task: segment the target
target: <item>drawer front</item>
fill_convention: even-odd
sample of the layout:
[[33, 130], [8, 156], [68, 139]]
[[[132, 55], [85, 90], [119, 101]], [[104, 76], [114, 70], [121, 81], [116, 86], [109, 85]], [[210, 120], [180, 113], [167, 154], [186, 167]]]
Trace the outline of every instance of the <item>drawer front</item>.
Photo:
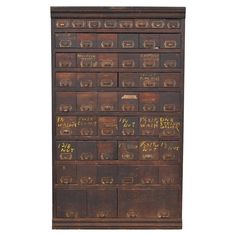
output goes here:
[[117, 87], [117, 73], [98, 73], [97, 76], [97, 86], [103, 88], [112, 88]]
[[77, 110], [81, 112], [89, 112], [96, 111], [97, 109], [97, 93], [95, 92], [80, 92], [78, 93], [77, 94]]
[[117, 48], [117, 34], [97, 34], [97, 47], [99, 48], [108, 49], [113, 48]]
[[78, 117], [77, 124], [77, 134], [81, 136], [96, 136], [97, 134], [97, 118], [95, 117], [88, 117], [82, 116], [84, 117]]
[[180, 66], [180, 55], [178, 54], [162, 54], [161, 57], [161, 67], [164, 68], [179, 68]]
[[93, 185], [95, 185], [97, 182], [97, 170], [96, 166], [89, 166], [83, 165], [85, 166], [80, 165], [78, 166], [77, 167], [77, 183], [82, 186]]
[[138, 68], [139, 66], [139, 54], [131, 54], [128, 53], [124, 54], [119, 54], [119, 67], [122, 68]]
[[119, 34], [118, 36], [119, 48], [125, 48], [129, 49], [130, 48], [138, 48], [138, 34]]
[[57, 147], [56, 151], [57, 155], [56, 154], [57, 158], [55, 159], [65, 161], [72, 160], [76, 160], [77, 158], [77, 146], [76, 142], [64, 141], [66, 142], [56, 142]]
[[119, 96], [119, 107], [120, 111], [127, 112], [134, 111], [138, 111], [139, 95], [137, 92], [135, 93], [120, 93]]
[[86, 191], [82, 190], [63, 190], [60, 189], [56, 190], [56, 217], [61, 218], [80, 218], [85, 217], [87, 216], [86, 205]]
[[133, 136], [138, 135], [138, 118], [136, 117], [123, 117], [119, 118], [119, 135], [124, 136]]
[[97, 158], [97, 145], [95, 141], [91, 141], [83, 142], [81, 141], [77, 143], [77, 152], [78, 160], [85, 161], [96, 160]]
[[57, 112], [68, 113], [68, 112], [72, 112], [76, 111], [76, 93], [60, 92], [59, 91], [56, 95], [56, 104]]
[[56, 85], [57, 87], [66, 88], [75, 88], [77, 85], [77, 75], [76, 73], [72, 73], [58, 72], [55, 77], [56, 77]]
[[58, 33], [56, 34], [55, 35], [56, 47], [61, 48], [72, 48], [77, 47], [77, 41], [76, 34], [74, 33]]
[[149, 116], [141, 116], [139, 119], [139, 126], [140, 124], [139, 131], [140, 135], [147, 136], [151, 135], [149, 136], [159, 135], [159, 117]]
[[160, 36], [157, 34], [140, 34], [139, 39], [139, 46], [140, 48], [151, 49], [158, 49], [160, 46]]
[[160, 36], [160, 47], [162, 48], [171, 49], [180, 48], [181, 43], [180, 40], [180, 34], [163, 34], [161, 35]]
[[122, 141], [118, 142], [118, 155], [120, 160], [137, 160], [138, 158], [139, 149], [139, 145], [137, 141], [127, 141], [121, 142]]
[[98, 183], [104, 186], [108, 186], [113, 185], [118, 183], [117, 175], [118, 177], [118, 171], [117, 166], [109, 165], [102, 165], [97, 167], [97, 179]]
[[117, 117], [99, 117], [98, 120], [99, 135], [104, 136], [113, 136], [118, 134], [118, 124]]
[[160, 157], [158, 156], [160, 155], [159, 152], [160, 145], [158, 141], [141, 141], [139, 144], [139, 159], [142, 160], [159, 160]]
[[98, 153], [98, 159], [101, 160], [116, 160], [117, 158], [117, 142], [101, 141], [97, 143]]
[[174, 165], [172, 166], [162, 166], [159, 168], [159, 172], [160, 184], [165, 185], [169, 185], [178, 184], [179, 182], [179, 170], [178, 166]]
[[118, 97], [117, 92], [101, 92], [99, 93], [98, 94], [98, 110], [101, 111], [107, 112], [110, 111], [117, 111], [118, 107], [117, 105]]
[[96, 73], [78, 73], [77, 76], [77, 84], [78, 88], [88, 89], [91, 88], [95, 88], [97, 86], [97, 82]]
[[61, 165], [57, 165], [56, 168], [57, 184], [64, 184], [66, 185], [71, 184], [75, 184], [77, 182], [76, 171], [76, 166], [72, 164], [63, 164]]
[[139, 182], [139, 168], [136, 166], [119, 166], [119, 183], [122, 185], [129, 185], [138, 184]]
[[60, 136], [66, 136], [73, 135], [77, 135], [77, 118], [72, 116], [59, 116], [57, 117], [56, 118], [56, 134]]
[[56, 53], [56, 67], [61, 68], [65, 68], [76, 67], [76, 54], [74, 53]]
[[80, 33], [76, 35], [78, 36], [77, 37], [78, 47], [81, 48], [87, 49], [88, 48], [96, 48], [97, 46], [96, 34], [92, 33]]

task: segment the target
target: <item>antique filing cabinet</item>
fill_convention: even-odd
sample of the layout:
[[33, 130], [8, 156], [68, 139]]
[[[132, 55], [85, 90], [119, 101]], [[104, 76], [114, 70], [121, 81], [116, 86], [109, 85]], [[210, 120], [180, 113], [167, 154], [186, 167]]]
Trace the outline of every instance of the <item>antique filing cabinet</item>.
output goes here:
[[53, 229], [89, 228], [153, 228], [178, 229], [182, 228], [182, 183], [183, 137], [184, 55], [184, 30], [185, 8], [133, 7], [51, 7], [52, 27], [52, 96], [53, 152]]

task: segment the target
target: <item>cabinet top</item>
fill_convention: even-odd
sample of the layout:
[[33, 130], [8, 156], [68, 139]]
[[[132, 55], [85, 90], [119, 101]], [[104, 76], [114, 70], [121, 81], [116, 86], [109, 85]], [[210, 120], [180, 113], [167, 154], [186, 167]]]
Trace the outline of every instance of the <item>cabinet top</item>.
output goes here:
[[[52, 18], [71, 17], [94, 17], [101, 18], [106, 16], [111, 17], [111, 16], [116, 17], [116, 13], [120, 14], [120, 18], [124, 17], [135, 18], [141, 18], [147, 16], [163, 18], [185, 18], [185, 7], [60, 7], [52, 6], [51, 9], [51, 16]], [[126, 14], [129, 13], [129, 15]], [[108, 15], [111, 14], [113, 15]]]

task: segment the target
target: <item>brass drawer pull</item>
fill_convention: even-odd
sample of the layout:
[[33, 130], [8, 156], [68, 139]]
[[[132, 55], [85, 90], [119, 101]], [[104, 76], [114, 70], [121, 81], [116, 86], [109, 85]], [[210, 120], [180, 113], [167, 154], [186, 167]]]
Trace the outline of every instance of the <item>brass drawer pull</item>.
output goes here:
[[114, 44], [113, 41], [102, 41], [101, 43], [101, 47], [104, 48], [112, 48]]
[[93, 155], [90, 153], [82, 153], [80, 156], [80, 160], [92, 160], [93, 159]]
[[62, 160], [71, 160], [72, 158], [72, 154], [70, 153], [62, 153], [59, 155], [61, 161]]
[[81, 20], [73, 20], [72, 23], [72, 27], [75, 28], [84, 28], [85, 26], [85, 21]]
[[139, 20], [135, 22], [136, 29], [137, 28], [147, 28], [148, 26], [148, 21], [144, 20]]
[[67, 60], [63, 61], [59, 61], [58, 65], [60, 66], [58, 67], [72, 67], [72, 62], [70, 61], [65, 61]]
[[120, 27], [123, 28], [132, 28], [133, 26], [133, 22], [131, 21], [121, 21], [119, 24]]
[[132, 218], [136, 218], [137, 216], [137, 212], [133, 209], [129, 209], [126, 214], [127, 217]]
[[102, 61], [101, 63], [101, 67], [113, 67], [113, 61], [111, 60], [105, 60], [107, 61]]
[[164, 80], [164, 87], [176, 87], [176, 80], [172, 79], [168, 79]]
[[143, 107], [143, 111], [155, 111], [156, 110], [156, 106], [153, 104], [144, 104]]
[[124, 40], [126, 41], [122, 41], [122, 48], [134, 48], [134, 44], [135, 45], [133, 40]]
[[68, 129], [62, 129], [64, 130], [60, 130], [60, 135], [71, 135], [72, 133], [72, 131]]
[[169, 218], [170, 216], [170, 212], [168, 210], [164, 209], [160, 210], [159, 210], [157, 214], [157, 217], [160, 218]]
[[112, 159], [112, 154], [107, 152], [105, 153], [101, 153], [100, 157], [102, 161], [103, 160], [108, 160]]
[[132, 153], [127, 153], [129, 152], [125, 153], [121, 153], [123, 154], [121, 155], [123, 160], [133, 160], [134, 158], [134, 154]]
[[117, 22], [115, 21], [105, 21], [104, 23], [104, 27], [107, 28], [115, 28], [117, 26]]
[[135, 64], [134, 60], [123, 60], [122, 65], [122, 67], [134, 67], [135, 65]]
[[163, 110], [167, 112], [171, 112], [176, 111], [176, 108], [175, 104], [165, 104], [164, 103]]
[[143, 45], [144, 48], [153, 48], [158, 49], [156, 48], [155, 47], [155, 41], [153, 40], [144, 40]]
[[176, 134], [175, 130], [173, 129], [164, 129], [162, 133], [163, 136], [175, 136]]
[[59, 108], [59, 111], [62, 112], [71, 112], [72, 110], [72, 105], [68, 104], [61, 104]]
[[89, 21], [88, 24], [89, 28], [100, 28], [101, 26], [101, 22], [99, 21]]
[[176, 60], [166, 60], [164, 63], [164, 67], [167, 68], [176, 68], [177, 64]]
[[83, 136], [90, 136], [94, 134], [92, 133], [94, 133], [92, 128], [83, 128], [80, 130], [80, 134]]
[[85, 111], [83, 112], [89, 111], [93, 111], [94, 109], [92, 108], [94, 108], [93, 104], [85, 104], [80, 106], [80, 111]]
[[107, 104], [103, 104], [102, 106], [101, 104], [101, 110], [104, 111], [113, 111], [114, 110], [114, 106], [112, 105]]
[[93, 82], [91, 81], [93, 80], [82, 80], [84, 81], [80, 81], [80, 86], [83, 87], [87, 88], [92, 87]]
[[93, 60], [83, 60], [80, 62], [80, 66], [83, 67], [96, 67], [97, 66], [97, 62]]
[[100, 218], [104, 218], [108, 216], [108, 213], [103, 211], [99, 211], [96, 213], [96, 217]]
[[114, 131], [113, 132], [113, 128], [102, 128], [101, 130], [101, 134], [104, 135], [113, 135]]
[[71, 47], [72, 45], [72, 41], [70, 40], [61, 40], [59, 44], [59, 47]]
[[165, 176], [165, 177], [161, 179], [161, 183], [165, 185], [168, 184], [174, 184], [175, 182], [175, 178], [167, 176]]
[[67, 218], [79, 218], [79, 213], [76, 211], [75, 211], [69, 210], [71, 211], [66, 211], [65, 216]]
[[141, 133], [143, 134], [141, 135], [154, 135], [154, 129], [142, 129]]
[[149, 80], [144, 80], [143, 83], [143, 87], [157, 87], [157, 82], [155, 81], [150, 80], [148, 79]]
[[163, 153], [162, 159], [165, 161], [175, 160], [176, 159], [174, 154], [170, 153], [165, 153], [164, 155]]
[[122, 178], [122, 182], [121, 180], [122, 184], [132, 184], [134, 182], [134, 178], [132, 177], [126, 177]]
[[62, 79], [61, 81], [60, 79], [59, 86], [62, 87], [71, 87], [72, 85], [72, 81], [68, 79]]
[[122, 87], [135, 87], [135, 82], [133, 81], [128, 80], [124, 80], [123, 82], [122, 80]]
[[154, 183], [154, 179], [151, 177], [145, 177], [141, 179], [141, 183], [144, 184], [153, 184]]
[[113, 85], [113, 81], [112, 80], [104, 79], [105, 80], [101, 80], [100, 85], [102, 87], [112, 87]]
[[102, 177], [101, 179], [101, 183], [105, 185], [108, 184], [112, 184], [114, 181], [115, 180], [111, 177]]
[[161, 21], [152, 21], [151, 25], [153, 29], [154, 28], [164, 28], [165, 24], [165, 22], [160, 20]]
[[95, 184], [95, 179], [93, 177], [89, 176], [84, 176], [80, 178], [80, 183], [83, 184]]
[[142, 157], [143, 160], [153, 160], [154, 158], [152, 154], [143, 154]]
[[134, 111], [135, 109], [135, 105], [131, 104], [125, 104], [123, 105], [122, 106], [122, 111]]
[[71, 184], [73, 180], [71, 176], [62, 176], [60, 179], [60, 183], [63, 184]]
[[169, 21], [167, 24], [167, 28], [172, 28], [173, 29], [180, 28], [180, 22], [178, 21]]
[[56, 27], [59, 28], [67, 28], [71, 25], [70, 24], [69, 20], [65, 20], [61, 21], [60, 20], [56, 22]]
[[175, 40], [166, 40], [164, 43], [164, 47], [167, 48], [176, 48], [177, 44]]
[[93, 44], [93, 42], [89, 40], [85, 40], [87, 41], [81, 41], [80, 44], [81, 48], [92, 48]]
[[123, 128], [122, 133], [122, 135], [134, 135], [135, 131], [134, 132], [134, 128]]

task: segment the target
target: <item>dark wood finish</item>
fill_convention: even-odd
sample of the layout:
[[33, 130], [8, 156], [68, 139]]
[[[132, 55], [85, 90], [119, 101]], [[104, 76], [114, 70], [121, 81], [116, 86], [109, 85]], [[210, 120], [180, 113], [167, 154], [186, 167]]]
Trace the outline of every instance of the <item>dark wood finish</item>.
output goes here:
[[183, 156], [183, 112], [184, 90], [184, 28], [185, 8], [177, 7], [51, 7], [52, 27], [52, 132], [53, 154], [53, 229], [103, 229], [182, 229], [182, 178]]

